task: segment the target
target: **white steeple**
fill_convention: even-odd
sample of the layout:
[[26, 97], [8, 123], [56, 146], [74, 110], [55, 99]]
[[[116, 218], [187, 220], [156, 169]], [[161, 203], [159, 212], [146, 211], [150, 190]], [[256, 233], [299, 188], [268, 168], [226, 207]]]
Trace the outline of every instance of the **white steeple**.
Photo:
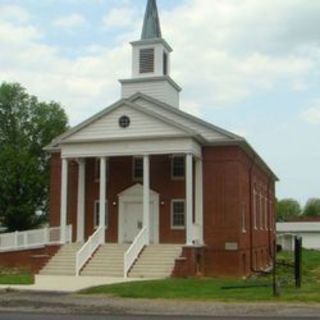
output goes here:
[[147, 8], [145, 14], [141, 39], [131, 43], [132, 47], [132, 79], [120, 80], [122, 87], [122, 98], [127, 98], [135, 93], [140, 92], [155, 98], [174, 107], [179, 107], [179, 95], [181, 88], [170, 78], [170, 56], [172, 49], [166, 41], [162, 38], [158, 12], [156, 2], [156, 0], [148, 0]]

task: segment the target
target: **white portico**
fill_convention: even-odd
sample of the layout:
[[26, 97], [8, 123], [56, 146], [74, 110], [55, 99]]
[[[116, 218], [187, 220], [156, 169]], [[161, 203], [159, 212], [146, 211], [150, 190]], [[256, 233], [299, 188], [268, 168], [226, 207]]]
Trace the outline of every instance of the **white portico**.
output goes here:
[[[163, 138], [159, 140], [135, 141], [125, 140], [120, 143], [123, 149], [119, 149], [119, 141], [116, 154], [113, 149], [114, 142], [98, 142], [95, 149], [88, 150], [86, 143], [66, 143], [61, 146], [62, 164], [61, 189], [61, 214], [60, 218], [62, 230], [67, 227], [68, 171], [68, 161], [77, 159], [78, 165], [78, 194], [77, 217], [77, 242], [85, 241], [85, 210], [86, 188], [85, 183], [86, 159], [91, 158], [96, 158], [100, 159], [99, 201], [100, 205], [99, 222], [100, 227], [105, 229], [106, 221], [107, 185], [108, 175], [106, 170], [108, 159], [121, 156], [138, 156], [143, 158], [143, 177], [142, 184], [137, 184], [119, 194], [119, 206], [118, 210], [119, 218], [119, 242], [132, 242], [134, 238], [131, 230], [136, 230], [136, 236], [139, 228], [132, 228], [142, 216], [142, 227], [146, 227], [148, 243], [159, 243], [159, 194], [150, 189], [150, 160], [152, 156], [163, 155], [184, 155], [185, 159], [185, 215], [186, 244], [203, 243], [201, 232], [203, 210], [202, 197], [202, 172], [201, 149], [198, 143], [191, 138], [180, 138], [173, 140]], [[127, 222], [127, 212], [135, 213], [130, 217], [135, 221]], [[128, 151], [128, 145], [136, 150], [135, 154]], [[145, 143], [149, 145], [149, 153], [145, 152]], [[193, 210], [195, 202], [195, 221], [193, 221]], [[178, 153], [176, 145], [180, 145]], [[175, 146], [175, 148], [170, 149], [170, 145]], [[130, 230], [124, 230], [127, 226]], [[130, 236], [124, 235], [130, 232]], [[194, 194], [193, 189], [197, 190]]]

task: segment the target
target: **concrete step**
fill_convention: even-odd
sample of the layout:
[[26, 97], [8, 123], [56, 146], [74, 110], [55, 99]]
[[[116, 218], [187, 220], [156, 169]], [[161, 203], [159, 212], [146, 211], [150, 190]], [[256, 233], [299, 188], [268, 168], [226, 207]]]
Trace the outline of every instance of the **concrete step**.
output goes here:
[[44, 268], [40, 271], [39, 275], [75, 275], [75, 267], [76, 255], [77, 251], [81, 248], [82, 244], [78, 243], [73, 244], [67, 244], [62, 247], [50, 260]]
[[182, 247], [175, 245], [151, 245], [146, 247], [132, 268], [129, 274], [129, 278], [149, 278], [153, 279], [160, 278], [167, 278], [171, 276], [175, 264], [175, 260], [179, 257], [182, 251]]

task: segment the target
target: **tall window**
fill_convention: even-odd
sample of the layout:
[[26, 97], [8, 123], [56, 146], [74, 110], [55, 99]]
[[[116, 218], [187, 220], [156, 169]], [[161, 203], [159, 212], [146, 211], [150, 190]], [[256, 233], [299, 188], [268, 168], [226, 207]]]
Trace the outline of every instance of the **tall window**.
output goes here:
[[265, 215], [265, 230], [266, 230], [270, 229], [268, 227], [269, 222], [268, 224], [268, 201], [267, 197], [264, 198], [265, 202], [264, 200]]
[[254, 187], [253, 196], [253, 215], [254, 229], [257, 230], [257, 193], [255, 188]]
[[241, 210], [241, 216], [242, 232], [245, 233], [246, 231], [246, 204], [244, 203], [242, 203]]
[[263, 230], [264, 225], [263, 221], [264, 217], [263, 210], [264, 212], [263, 199], [262, 193], [260, 190], [260, 203], [259, 207], [260, 211], [259, 209], [260, 213], [260, 230]]
[[184, 229], [185, 227], [185, 201], [183, 200], [172, 200], [171, 213], [171, 225], [172, 229]]
[[[96, 200], [94, 204], [94, 227], [97, 228], [99, 227], [100, 221], [100, 201], [98, 200]], [[106, 212], [105, 214], [106, 228], [108, 228], [108, 203], [106, 200]]]
[[[95, 182], [99, 182], [100, 180], [100, 158], [95, 158], [94, 169], [94, 178]], [[107, 180], [109, 176], [109, 161], [107, 161], [106, 164], [106, 170]]]
[[148, 48], [150, 49], [141, 49], [140, 52], [140, 72], [141, 74], [146, 73], [150, 73], [154, 72], [154, 49], [152, 48]]
[[141, 157], [137, 157], [133, 158], [133, 179], [137, 181], [142, 181], [143, 177], [143, 158]]
[[168, 74], [168, 56], [166, 52], [164, 52], [163, 55], [163, 74], [166, 75]]
[[97, 158], [95, 160], [94, 174], [94, 178], [96, 182], [99, 182], [100, 178], [100, 160], [101, 159]]
[[270, 226], [270, 230], [273, 230], [274, 226], [274, 221], [273, 208], [273, 204], [271, 199], [269, 202], [269, 212]]
[[185, 157], [181, 156], [174, 156], [172, 159], [172, 178], [175, 179], [181, 179], [185, 177]]

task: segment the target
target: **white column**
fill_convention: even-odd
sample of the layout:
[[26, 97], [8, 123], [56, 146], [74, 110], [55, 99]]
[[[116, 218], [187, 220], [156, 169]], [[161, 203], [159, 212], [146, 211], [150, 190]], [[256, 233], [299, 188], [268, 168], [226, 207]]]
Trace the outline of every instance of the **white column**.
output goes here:
[[[104, 227], [105, 229], [106, 223], [105, 219], [106, 211], [106, 157], [101, 157], [103, 158], [100, 158], [100, 202], [99, 208], [100, 206], [99, 219], [99, 225]], [[105, 241], [105, 234], [104, 232], [103, 241], [104, 243]]]
[[62, 244], [66, 243], [66, 236], [67, 216], [67, 200], [68, 196], [67, 192], [68, 186], [68, 160], [66, 159], [62, 159], [61, 182], [61, 197], [60, 218], [60, 240]]
[[195, 168], [195, 208], [196, 212], [195, 213], [195, 217], [196, 223], [199, 228], [199, 239], [200, 245], [204, 243], [203, 235], [204, 229], [203, 231], [204, 226], [203, 219], [203, 164], [202, 159], [196, 159]]
[[192, 154], [187, 154], [186, 157], [186, 244], [189, 245], [193, 245], [193, 158]]
[[85, 159], [79, 159], [78, 162], [78, 192], [77, 213], [77, 242], [83, 242], [84, 240], [85, 228]]
[[150, 243], [150, 160], [148, 155], [145, 155], [143, 159], [143, 226], [148, 228], [147, 229], [147, 235], [148, 243]]

